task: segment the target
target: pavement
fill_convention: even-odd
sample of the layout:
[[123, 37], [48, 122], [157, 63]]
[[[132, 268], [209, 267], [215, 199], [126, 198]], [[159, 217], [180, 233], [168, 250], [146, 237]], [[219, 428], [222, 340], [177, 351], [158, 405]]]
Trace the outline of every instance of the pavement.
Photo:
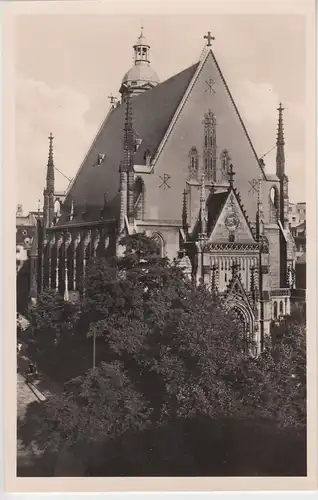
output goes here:
[[[32, 403], [37, 402], [43, 402], [52, 395], [63, 391], [60, 387], [43, 374], [39, 373], [37, 377], [32, 379], [27, 376], [29, 367], [30, 360], [26, 355], [27, 344], [22, 341], [22, 346], [20, 351], [17, 355], [17, 417], [18, 421], [24, 420], [28, 406]], [[27, 446], [24, 445], [18, 435], [17, 438], [17, 474], [20, 476], [27, 475], [25, 476], [43, 475], [40, 470], [44, 468], [41, 463], [41, 453], [34, 442]], [[27, 324], [25, 320], [23, 325], [27, 328]], [[35, 468], [34, 461], [38, 462]]]

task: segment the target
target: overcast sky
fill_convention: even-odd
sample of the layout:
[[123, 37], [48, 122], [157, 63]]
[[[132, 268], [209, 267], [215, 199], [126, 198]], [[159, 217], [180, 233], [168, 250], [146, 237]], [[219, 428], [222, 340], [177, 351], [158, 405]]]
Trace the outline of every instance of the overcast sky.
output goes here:
[[[133, 63], [133, 45], [138, 37], [141, 24], [151, 47], [151, 64], [162, 81], [198, 61], [204, 45], [203, 36], [210, 29], [214, 35], [213, 50], [257, 152], [260, 157], [275, 145], [277, 125], [277, 105], [281, 100], [286, 109], [284, 115], [287, 174], [290, 180], [290, 199], [295, 202], [305, 200], [305, 113], [306, 83], [305, 18], [295, 15], [173, 15], [167, 16], [51, 15], [19, 16], [16, 32], [16, 156], [19, 180], [17, 202], [22, 203], [25, 211], [37, 209], [38, 199], [42, 197], [45, 180], [49, 132], [55, 136], [55, 165], [68, 177], [73, 178], [86, 152], [109, 108], [109, 93], [117, 95], [122, 77]], [[275, 172], [275, 149], [264, 158], [267, 172]], [[65, 190], [69, 182], [56, 172], [56, 189]]]

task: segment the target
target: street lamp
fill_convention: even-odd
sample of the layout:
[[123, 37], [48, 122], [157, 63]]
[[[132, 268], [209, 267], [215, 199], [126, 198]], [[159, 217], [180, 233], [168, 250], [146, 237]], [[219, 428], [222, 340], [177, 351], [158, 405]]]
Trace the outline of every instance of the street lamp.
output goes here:
[[93, 330], [93, 369], [95, 369], [96, 363], [96, 329], [94, 325]]

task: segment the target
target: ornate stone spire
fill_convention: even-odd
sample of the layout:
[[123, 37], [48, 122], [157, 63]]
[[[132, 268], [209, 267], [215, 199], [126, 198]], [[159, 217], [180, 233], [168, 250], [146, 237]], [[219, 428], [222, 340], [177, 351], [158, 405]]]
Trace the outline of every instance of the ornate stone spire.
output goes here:
[[131, 167], [132, 157], [134, 149], [134, 139], [133, 122], [132, 113], [131, 94], [131, 90], [132, 89], [128, 88], [127, 93], [125, 113], [124, 136], [124, 159], [123, 163], [124, 163], [123, 167], [126, 168], [127, 173]]
[[201, 177], [201, 184], [200, 205], [200, 212], [201, 232], [201, 236], [203, 237], [206, 235], [207, 231], [207, 217], [206, 208], [205, 179], [205, 173], [203, 169]]
[[261, 182], [262, 178], [261, 175], [258, 181], [257, 192], [257, 203], [256, 224], [256, 237], [258, 241], [260, 237], [263, 233], [264, 215], [262, 199], [261, 194]]
[[54, 168], [53, 147], [53, 141], [54, 137], [53, 137], [52, 133], [50, 133], [49, 138], [49, 150], [47, 168], [46, 182], [46, 186], [47, 192], [51, 192], [54, 193], [54, 183], [55, 179], [54, 172]]
[[123, 167], [125, 172], [127, 172], [127, 214], [129, 223], [133, 223], [134, 215], [134, 172], [133, 168], [134, 162], [134, 148], [135, 142], [133, 126], [132, 104], [131, 101], [131, 89], [128, 89], [126, 97], [125, 123], [124, 128], [124, 152]]
[[229, 181], [230, 188], [233, 188], [234, 182], [234, 176], [236, 175], [234, 171], [233, 166], [234, 165], [230, 164], [228, 173]]
[[284, 138], [283, 117], [283, 113], [284, 109], [280, 103], [278, 109], [277, 107], [278, 113], [278, 126], [276, 146], [277, 147], [276, 158], [276, 173], [278, 178], [281, 179], [285, 174], [285, 160], [284, 147], [285, 143]]
[[44, 197], [43, 218], [44, 231], [53, 224], [54, 220], [54, 197], [55, 183], [54, 168], [53, 149], [53, 136], [50, 132], [49, 139], [49, 150], [47, 166], [46, 181], [46, 186], [43, 193]]
[[188, 228], [188, 224], [187, 219], [188, 221], [188, 216], [187, 197], [187, 191], [188, 190], [184, 189], [183, 194], [182, 214], [182, 226], [184, 230], [187, 230]]

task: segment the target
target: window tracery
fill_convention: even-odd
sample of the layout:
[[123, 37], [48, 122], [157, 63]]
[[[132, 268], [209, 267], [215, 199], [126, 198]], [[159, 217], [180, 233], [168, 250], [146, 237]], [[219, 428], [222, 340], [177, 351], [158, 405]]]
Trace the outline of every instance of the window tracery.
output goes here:
[[269, 202], [270, 208], [269, 212], [270, 218], [270, 223], [274, 223], [278, 221], [277, 220], [279, 215], [279, 194], [278, 190], [276, 186], [272, 186], [269, 193]]
[[190, 179], [194, 179], [198, 178], [199, 162], [199, 157], [198, 152], [196, 147], [192, 147], [189, 152], [189, 173]]
[[144, 217], [144, 185], [143, 180], [139, 177], [138, 177], [135, 182], [134, 189], [134, 206], [135, 218], [138, 220], [142, 220]]
[[156, 243], [158, 248], [158, 252], [159, 256], [163, 258], [165, 254], [165, 243], [163, 237], [160, 233], [156, 232], [152, 234], [152, 238]]
[[207, 180], [216, 181], [216, 148], [217, 150], [216, 141], [216, 119], [214, 114], [210, 109], [204, 116], [203, 124], [204, 126], [204, 147], [205, 175]]

